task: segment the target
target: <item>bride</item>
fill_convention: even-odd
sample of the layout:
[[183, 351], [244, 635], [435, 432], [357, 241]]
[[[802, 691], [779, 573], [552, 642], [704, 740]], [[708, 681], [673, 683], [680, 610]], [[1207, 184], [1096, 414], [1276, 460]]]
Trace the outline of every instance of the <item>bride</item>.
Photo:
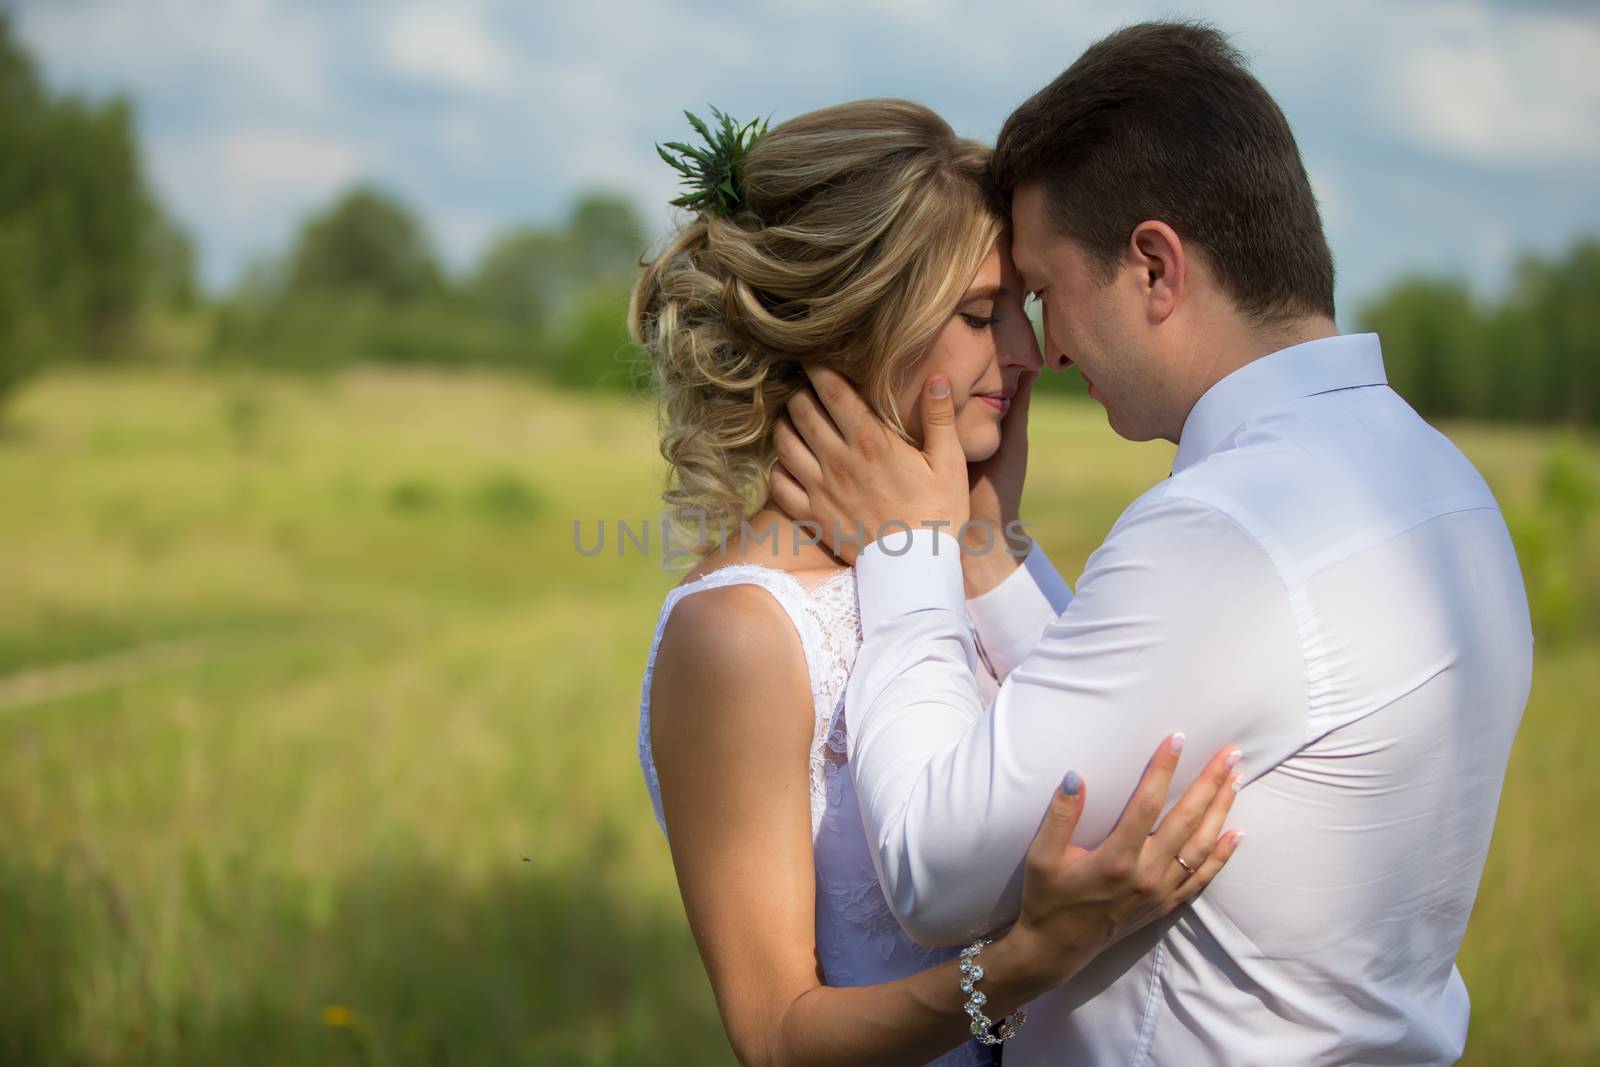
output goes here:
[[[1238, 844], [1221, 826], [1234, 795], [1224, 752], [1157, 826], [1182, 735], [1157, 751], [1113, 835], [1092, 852], [1069, 845], [1086, 786], [1074, 772], [1041, 805], [1042, 823], [1024, 866], [1021, 915], [1011, 928], [964, 950], [918, 946], [899, 928], [880, 889], [849, 776], [843, 692], [861, 638], [854, 573], [771, 500], [770, 483], [787, 428], [780, 419], [787, 398], [807, 385], [805, 365], [829, 366], [851, 380], [884, 419], [912, 442], [921, 442], [920, 388], [934, 375], [948, 380], [972, 485], [974, 518], [990, 519], [989, 540], [1019, 554], [1029, 549], [1013, 523], [994, 537], [1021, 497], [1028, 390], [1042, 363], [1008, 251], [1005, 223], [987, 205], [981, 182], [989, 153], [924, 107], [901, 100], [866, 100], [814, 111], [771, 128], [695, 125], [708, 144], [666, 158], [698, 184], [680, 203], [692, 212], [638, 279], [629, 326], [651, 360], [661, 411], [661, 450], [670, 470], [665, 497], [700, 558], [664, 602], [648, 657], [641, 697], [639, 754], [657, 817], [666, 832], [685, 908], [733, 1049], [741, 1064], [992, 1064], [992, 1046], [1026, 1022], [1020, 1006], [1070, 977], [1111, 943], [1182, 904], [1208, 883]], [[974, 547], [964, 564], [1015, 568]]]

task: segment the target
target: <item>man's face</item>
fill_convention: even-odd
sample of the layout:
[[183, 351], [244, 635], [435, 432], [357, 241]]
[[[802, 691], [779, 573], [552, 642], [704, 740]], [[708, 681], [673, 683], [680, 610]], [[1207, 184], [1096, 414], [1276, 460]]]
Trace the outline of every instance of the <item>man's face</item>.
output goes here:
[[1112, 429], [1131, 440], [1148, 440], [1160, 435], [1158, 361], [1146, 347], [1150, 342], [1138, 273], [1118, 264], [1108, 281], [1080, 243], [1060, 234], [1048, 218], [1044, 183], [1036, 181], [1019, 185], [1012, 198], [1013, 257], [1025, 289], [1037, 295], [1043, 310], [1045, 366], [1062, 372], [1075, 365], [1088, 384], [1090, 396], [1104, 406]]

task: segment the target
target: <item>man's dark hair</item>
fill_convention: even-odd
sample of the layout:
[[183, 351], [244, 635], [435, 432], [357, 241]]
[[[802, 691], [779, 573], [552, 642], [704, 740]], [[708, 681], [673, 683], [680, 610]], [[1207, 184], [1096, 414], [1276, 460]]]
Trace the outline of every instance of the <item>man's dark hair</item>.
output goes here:
[[1152, 219], [1168, 223], [1184, 241], [1199, 245], [1237, 307], [1265, 325], [1305, 314], [1334, 314], [1334, 268], [1313, 192], [1287, 119], [1224, 35], [1208, 25], [1190, 22], [1147, 22], [1124, 28], [1095, 43], [1062, 74], [1017, 109], [1003, 125], [988, 176], [997, 207], [1006, 214], [1018, 184], [1043, 181], [1049, 220], [1065, 235], [1085, 246], [1093, 262], [1109, 277], [1137, 224]]

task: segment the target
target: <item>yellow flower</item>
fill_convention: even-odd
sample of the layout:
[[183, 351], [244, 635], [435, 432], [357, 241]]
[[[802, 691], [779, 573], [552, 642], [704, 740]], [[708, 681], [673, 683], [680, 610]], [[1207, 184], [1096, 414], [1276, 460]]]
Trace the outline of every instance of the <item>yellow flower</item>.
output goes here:
[[321, 1011], [321, 1018], [325, 1025], [332, 1027], [349, 1027], [354, 1025], [354, 1014], [348, 1006], [337, 1004], [331, 1004], [323, 1007]]

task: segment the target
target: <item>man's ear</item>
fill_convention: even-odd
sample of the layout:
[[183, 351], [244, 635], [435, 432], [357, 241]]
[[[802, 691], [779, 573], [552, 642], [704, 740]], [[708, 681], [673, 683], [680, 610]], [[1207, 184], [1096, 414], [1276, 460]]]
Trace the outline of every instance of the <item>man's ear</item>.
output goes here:
[[1149, 219], [1135, 227], [1130, 237], [1128, 251], [1129, 259], [1138, 269], [1149, 318], [1152, 324], [1162, 323], [1175, 311], [1184, 296], [1188, 278], [1186, 249], [1177, 233], [1166, 223]]

